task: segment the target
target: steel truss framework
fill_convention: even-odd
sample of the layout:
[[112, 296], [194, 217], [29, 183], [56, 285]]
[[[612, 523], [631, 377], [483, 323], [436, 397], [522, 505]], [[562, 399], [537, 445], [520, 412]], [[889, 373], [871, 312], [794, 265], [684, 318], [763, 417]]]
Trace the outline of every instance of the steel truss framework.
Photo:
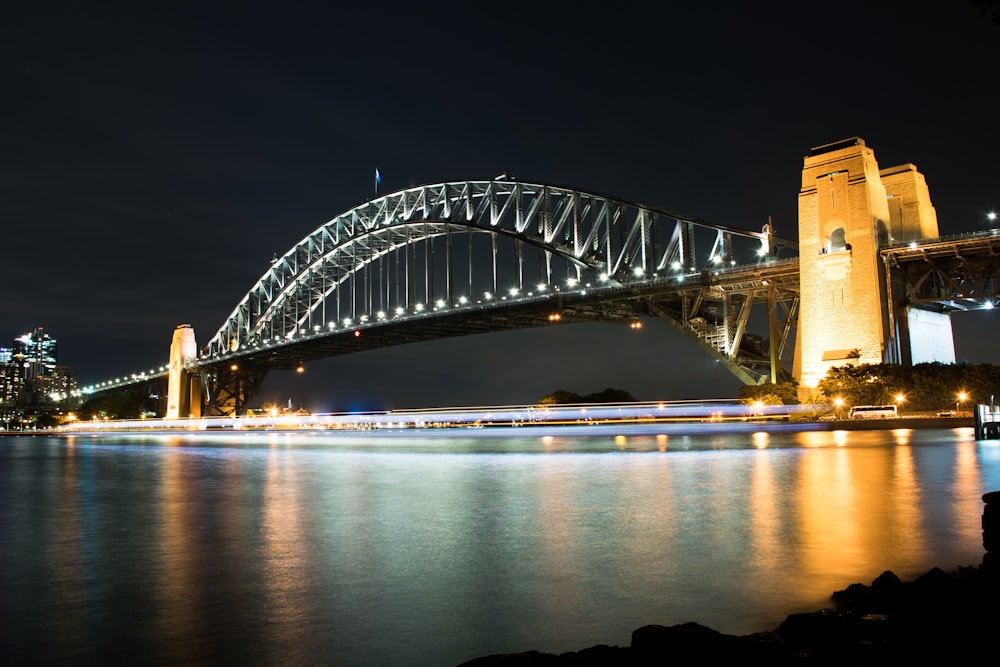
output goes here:
[[944, 313], [992, 308], [1000, 305], [1000, 230], [993, 230], [931, 240], [883, 249], [881, 254], [885, 271], [888, 300], [890, 307], [891, 354], [896, 355], [892, 360], [898, 363], [908, 363], [909, 340], [905, 325], [907, 309], [914, 308]]
[[[795, 243], [774, 236], [768, 224], [759, 232], [724, 226], [614, 198], [551, 185], [520, 182], [501, 176], [494, 180], [441, 183], [410, 188], [363, 203], [317, 228], [272, 264], [239, 303], [187, 371], [200, 374], [207, 397], [205, 416], [242, 414], [269, 369], [292, 369], [312, 360], [388, 346], [461, 335], [584, 321], [635, 323], [643, 315], [659, 316], [679, 329], [746, 383], [785, 381], [798, 302], [798, 275]], [[751, 324], [759, 325], [756, 306], [763, 306], [767, 338], [748, 334]]]
[[[376, 198], [340, 215], [310, 233], [270, 266], [203, 349], [197, 363], [210, 394], [206, 414], [229, 414], [245, 405], [267, 369], [290, 369], [310, 360], [380, 347], [458, 335], [580, 321], [633, 321], [645, 313], [663, 318], [687, 334], [746, 383], [787, 379], [782, 360], [788, 354], [798, 298], [797, 260], [781, 262], [780, 254], [794, 256], [796, 244], [774, 236], [767, 225], [759, 232], [731, 228], [613, 198], [566, 188], [499, 178], [491, 181], [450, 182], [411, 188]], [[745, 336], [753, 305], [767, 304], [768, 340]]]
[[[790, 365], [799, 303], [798, 259], [706, 273], [699, 285], [655, 292], [645, 299], [645, 306], [651, 314], [662, 318], [693, 339], [707, 353], [722, 363], [745, 384], [777, 383], [791, 380]], [[753, 308], [759, 305], [765, 306], [766, 335], [748, 335]]]

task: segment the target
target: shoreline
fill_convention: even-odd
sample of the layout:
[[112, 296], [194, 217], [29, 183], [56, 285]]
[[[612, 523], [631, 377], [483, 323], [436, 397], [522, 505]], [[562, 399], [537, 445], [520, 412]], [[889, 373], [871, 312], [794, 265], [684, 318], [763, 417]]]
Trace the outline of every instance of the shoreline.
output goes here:
[[630, 646], [599, 645], [560, 654], [543, 653], [537, 650], [482, 656], [460, 663], [456, 667], [643, 667], [648, 665], [733, 663], [761, 661], [769, 665], [873, 666], [909, 662], [920, 665], [931, 658], [964, 664], [976, 664], [995, 651], [994, 635], [1000, 615], [995, 602], [1000, 591], [1000, 572], [981, 564], [947, 572], [935, 567], [911, 581], [902, 581], [888, 570], [868, 585], [856, 583], [830, 595], [834, 606], [810, 612], [789, 614], [777, 628], [745, 635], [729, 635], [692, 621], [672, 626], [648, 625], [633, 630]]
[[806, 423], [813, 423], [826, 425], [825, 430], [888, 430], [900, 428], [918, 429], [923, 428], [958, 428], [962, 427], [975, 428], [974, 417], [936, 417], [902, 416], [897, 418], [884, 419], [856, 420], [845, 419], [839, 420], [811, 420]]
[[982, 564], [946, 572], [936, 567], [912, 580], [904, 582], [888, 569], [868, 585], [855, 582], [829, 596], [833, 606], [810, 612], [789, 614], [777, 628], [747, 635], [728, 635], [694, 622], [671, 626], [647, 625], [633, 630], [630, 646], [597, 645], [573, 652], [552, 655], [533, 650], [523, 652], [482, 656], [461, 663], [456, 667], [634, 667], [674, 663], [761, 662], [771, 665], [851, 665], [920, 664], [935, 660], [973, 664], [986, 660], [995, 650], [994, 635], [1000, 621], [1000, 605], [996, 604], [1000, 591], [1000, 491], [983, 494], [983, 544], [986, 551]]
[[161, 424], [154, 421], [105, 423], [95, 428], [81, 423], [77, 427], [30, 431], [0, 431], [0, 436], [42, 436], [61, 435], [86, 436], [175, 433], [221, 436], [274, 433], [306, 433], [333, 437], [384, 436], [388, 437], [507, 436], [515, 433], [522, 436], [559, 434], [564, 435], [595, 435], [606, 433], [621, 435], [660, 433], [671, 435], [690, 435], [712, 433], [750, 433], [758, 431], [812, 431], [976, 428], [973, 417], [906, 416], [886, 419], [824, 420], [790, 418], [786, 419], [764, 418], [743, 418], [719, 420], [690, 418], [657, 420], [635, 419], [607, 419], [585, 423], [548, 422], [543, 420], [485, 424], [466, 423], [402, 425], [391, 422], [366, 424], [338, 424], [327, 420], [305, 419], [301, 421], [279, 420], [266, 424], [257, 424], [249, 420], [220, 420], [218, 424], [205, 422]]

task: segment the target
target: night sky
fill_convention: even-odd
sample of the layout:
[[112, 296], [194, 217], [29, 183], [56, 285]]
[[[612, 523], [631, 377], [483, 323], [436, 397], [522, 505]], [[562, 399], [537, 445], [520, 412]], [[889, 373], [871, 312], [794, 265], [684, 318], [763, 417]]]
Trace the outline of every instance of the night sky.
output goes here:
[[[0, 211], [4, 288], [0, 297], [0, 340], [9, 340], [42, 325], [59, 342], [59, 358], [86, 384], [164, 364], [175, 325], [192, 323], [200, 345], [208, 340], [270, 263], [321, 224], [373, 196], [375, 168], [382, 176], [381, 192], [448, 180], [489, 179], [506, 170], [521, 180], [552, 183], [614, 196], [721, 224], [758, 231], [771, 218], [780, 236], [795, 238], [802, 159], [812, 147], [853, 136], [863, 137], [883, 168], [910, 161], [926, 176], [943, 235], [985, 229], [987, 212], [999, 209], [1000, 31], [963, 0], [867, 2], [844, 0], [834, 3], [363, 3], [205, 4], [21, 3], [0, 13], [3, 94], [0, 106]], [[451, 339], [353, 355], [311, 364], [303, 375], [272, 372], [257, 401], [292, 401], [316, 411], [532, 402], [558, 388], [585, 394], [612, 386], [643, 400], [734, 397], [739, 382], [663, 322], [649, 321], [641, 332], [615, 325], [576, 325]], [[954, 317], [959, 360], [999, 363], [996, 312]]]

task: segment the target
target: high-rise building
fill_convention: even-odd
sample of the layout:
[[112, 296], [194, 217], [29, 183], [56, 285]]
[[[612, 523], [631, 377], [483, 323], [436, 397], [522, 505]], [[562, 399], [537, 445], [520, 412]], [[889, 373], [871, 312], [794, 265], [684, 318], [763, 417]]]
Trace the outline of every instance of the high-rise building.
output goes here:
[[24, 380], [31, 381], [53, 375], [57, 364], [57, 342], [49, 334], [45, 333], [42, 327], [37, 327], [33, 332], [26, 334], [14, 340], [13, 355], [13, 360], [21, 366]]
[[23, 387], [23, 373], [20, 365], [14, 362], [13, 351], [11, 348], [2, 347], [0, 350], [0, 405], [6, 405], [13, 404]]
[[72, 404], [76, 403], [75, 397], [77, 393], [77, 382], [71, 368], [64, 365], [57, 365], [52, 375], [46, 378], [46, 390], [50, 397], [54, 402]]
[[39, 326], [33, 331], [16, 338], [10, 348], [0, 348], [0, 430], [22, 430], [40, 425], [58, 423], [68, 412], [78, 407], [80, 402], [75, 378], [70, 367], [57, 364], [57, 342]]

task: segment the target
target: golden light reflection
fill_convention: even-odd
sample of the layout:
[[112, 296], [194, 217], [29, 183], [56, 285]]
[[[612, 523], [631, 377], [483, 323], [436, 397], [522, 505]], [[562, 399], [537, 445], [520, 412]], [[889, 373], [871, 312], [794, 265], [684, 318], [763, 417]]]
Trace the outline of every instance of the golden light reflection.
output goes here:
[[823, 431], [807, 431], [797, 434], [797, 443], [806, 448], [817, 447], [822, 447], [829, 444], [830, 436], [829, 432]]
[[[800, 509], [799, 524], [795, 532], [800, 538], [800, 560], [804, 577], [817, 592], [838, 590], [849, 577], [857, 577], [858, 573], [876, 570], [872, 578], [885, 569], [886, 557], [898, 544], [896, 508], [883, 490], [891, 487], [892, 462], [895, 448], [850, 449], [839, 447], [809, 449], [802, 457], [797, 488]], [[850, 432], [832, 433], [839, 446], [849, 440]]]
[[264, 642], [292, 646], [308, 655], [316, 655], [315, 648], [306, 646], [313, 635], [303, 619], [310, 617], [309, 609], [303, 608], [310, 585], [307, 566], [310, 556], [306, 553], [304, 528], [295, 457], [272, 443], [266, 465], [261, 526], [263, 540], [261, 558], [263, 562], [261, 586], [264, 592], [266, 608], [272, 621], [267, 626], [276, 633]]
[[[817, 586], [817, 593], [840, 589], [850, 576], [856, 581], [858, 572], [870, 573], [872, 579], [888, 567], [904, 577], [907, 573], [896, 569], [919, 565], [926, 546], [926, 531], [919, 513], [919, 496], [912, 448], [908, 446], [881, 446], [866, 448], [815, 448], [804, 452], [797, 484], [800, 512], [799, 524], [795, 531], [802, 540], [800, 555], [804, 579]], [[866, 431], [845, 432], [834, 438], [839, 444], [852, 438], [865, 442]], [[903, 440], [909, 437], [908, 431], [900, 430], [896, 437]], [[907, 544], [907, 550], [900, 556], [899, 544]]]
[[625, 449], [627, 444], [627, 440], [626, 436], [620, 435], [614, 437], [615, 443], [617, 447], [621, 450]]
[[[809, 573], [833, 574], [855, 572], [872, 546], [866, 538], [865, 525], [871, 521], [869, 517], [881, 515], [877, 508], [881, 501], [878, 497], [866, 498], [866, 485], [859, 483], [859, 473], [853, 469], [851, 456], [858, 453], [838, 448], [824, 448], [809, 450], [802, 459], [797, 490], [800, 513], [796, 533], [801, 537], [800, 562], [808, 581]], [[831, 590], [829, 581], [811, 582], [821, 589]], [[846, 432], [834, 432], [834, 440], [846, 439]]]
[[752, 441], [754, 448], [761, 449], [767, 448], [770, 440], [770, 435], [766, 432], [759, 431], [752, 434]]
[[[199, 532], [195, 524], [196, 518], [188, 515], [192, 501], [190, 491], [185, 485], [184, 454], [176, 449], [169, 449], [163, 457], [160, 507], [162, 511], [159, 541], [160, 541], [157, 585], [159, 589], [158, 597], [164, 601], [159, 620], [163, 627], [161, 633], [164, 637], [200, 637], [197, 579], [192, 576], [196, 572], [197, 548], [194, 541]], [[199, 651], [196, 641], [174, 642], [180, 662], [191, 664], [198, 661]], [[183, 444], [179, 437], [171, 437], [164, 443], [173, 448]]]
[[848, 442], [849, 436], [847, 431], [841, 430], [835, 430], [832, 435], [833, 435], [834, 443], [839, 447], [846, 445]]
[[983, 507], [982, 498], [982, 482], [977, 445], [972, 439], [957, 444], [956, 457], [955, 486], [953, 491], [955, 515], [952, 522], [961, 540], [981, 540]]
[[667, 434], [658, 434], [656, 437], [657, 447], [659, 452], [665, 452], [667, 448], [668, 440]]
[[[900, 446], [894, 450], [893, 485], [896, 491], [890, 495], [895, 502], [892, 507], [893, 527], [898, 542], [908, 545], [908, 553], [913, 556], [924, 553], [926, 549], [924, 533], [918, 528], [923, 525], [921, 503], [915, 501], [920, 495], [913, 450], [908, 444], [910, 431], [905, 429], [897, 429], [894, 433]], [[905, 437], [905, 442], [900, 441], [900, 437]]]
[[900, 446], [908, 446], [910, 443], [910, 438], [912, 433], [912, 429], [894, 429], [893, 432], [895, 443]]
[[857, 489], [852, 479], [846, 452], [828, 449], [811, 451], [802, 461], [801, 479], [798, 489], [802, 511], [799, 532], [803, 542], [802, 557], [806, 569], [820, 572], [830, 569], [838, 561], [846, 562], [856, 559], [863, 549], [857, 512]]
[[780, 529], [782, 516], [780, 490], [774, 478], [773, 458], [767, 451], [754, 455], [750, 490], [751, 560], [755, 567], [767, 572], [784, 561], [783, 548], [793, 548], [780, 539]]

